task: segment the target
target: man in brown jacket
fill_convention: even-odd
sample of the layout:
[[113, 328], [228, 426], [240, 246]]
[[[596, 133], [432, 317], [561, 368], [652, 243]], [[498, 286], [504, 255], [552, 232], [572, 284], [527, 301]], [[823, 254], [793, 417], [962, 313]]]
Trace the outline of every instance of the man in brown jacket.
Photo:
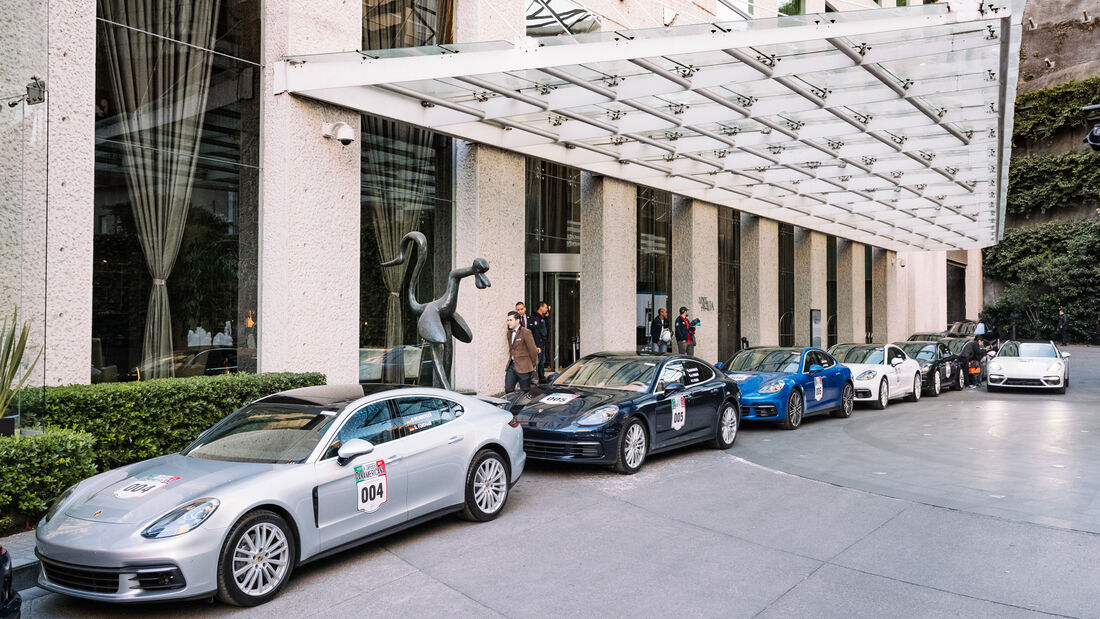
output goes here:
[[522, 326], [521, 317], [516, 311], [510, 311], [507, 316], [506, 322], [508, 330], [507, 334], [509, 350], [509, 358], [506, 370], [505, 383], [505, 393], [512, 393], [518, 381], [521, 389], [525, 392], [529, 390], [532, 376], [535, 370], [538, 357], [538, 351], [530, 331]]

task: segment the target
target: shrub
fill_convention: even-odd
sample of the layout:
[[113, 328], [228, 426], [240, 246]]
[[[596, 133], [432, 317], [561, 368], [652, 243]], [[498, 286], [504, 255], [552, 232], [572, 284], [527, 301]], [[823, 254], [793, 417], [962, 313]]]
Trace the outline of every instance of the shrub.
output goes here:
[[49, 429], [40, 434], [0, 437], [0, 511], [0, 535], [7, 529], [17, 529], [29, 527], [45, 514], [52, 501], [71, 485], [96, 473], [94, 461], [94, 437], [84, 432], [59, 429]]
[[87, 432], [96, 438], [95, 462], [101, 471], [180, 450], [204, 430], [247, 402], [279, 391], [325, 383], [324, 375], [318, 373], [296, 374], [239, 374], [153, 380], [138, 382], [64, 386], [23, 390], [24, 426], [58, 427]]
[[1017, 96], [1013, 135], [1013, 140], [1018, 144], [1048, 139], [1064, 128], [1085, 125], [1086, 117], [1081, 108], [1095, 103], [1096, 92], [1100, 91], [1100, 77], [1094, 77], [1083, 80], [1068, 82], [1026, 93]]
[[1100, 153], [1088, 152], [1072, 152], [1054, 156], [1035, 155], [1013, 159], [1010, 166], [1009, 189], [1006, 209], [1008, 213], [1027, 216], [1039, 212], [1096, 203], [1100, 198]]

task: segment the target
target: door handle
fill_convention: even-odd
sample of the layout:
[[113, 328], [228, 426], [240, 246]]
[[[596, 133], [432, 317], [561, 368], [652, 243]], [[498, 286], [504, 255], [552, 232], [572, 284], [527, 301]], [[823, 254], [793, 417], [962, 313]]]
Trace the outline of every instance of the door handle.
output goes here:
[[388, 465], [391, 464], [398, 462], [403, 459], [404, 455], [394, 455], [389, 458], [386, 462]]
[[459, 442], [463, 440], [464, 436], [462, 435], [454, 435], [456, 436], [452, 436], [448, 441], [448, 444], [454, 444]]

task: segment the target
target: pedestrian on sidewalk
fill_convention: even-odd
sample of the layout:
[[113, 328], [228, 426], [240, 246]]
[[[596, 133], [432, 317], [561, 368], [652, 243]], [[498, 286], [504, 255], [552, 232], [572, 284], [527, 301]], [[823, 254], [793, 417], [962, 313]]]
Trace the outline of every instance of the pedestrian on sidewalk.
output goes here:
[[699, 321], [691, 321], [688, 308], [684, 306], [680, 306], [679, 315], [675, 321], [675, 338], [677, 342], [677, 349], [680, 354], [693, 355], [696, 343], [695, 336], [695, 327]]
[[524, 302], [520, 301], [515, 303], [515, 312], [519, 315], [520, 319], [520, 324], [525, 328], [529, 328], [528, 322], [529, 320], [526, 314], [526, 307]]
[[512, 311], [508, 313], [506, 321], [509, 352], [509, 360], [506, 368], [505, 385], [505, 394], [512, 393], [518, 384], [525, 393], [530, 390], [531, 383], [538, 357], [537, 349], [530, 331], [522, 326], [520, 321], [521, 317], [518, 312]]
[[672, 337], [667, 310], [663, 307], [658, 309], [657, 315], [652, 321], [650, 327], [650, 340], [653, 350], [664, 353], [668, 351]]
[[1067, 346], [1068, 317], [1063, 309], [1059, 309], [1058, 327], [1060, 334], [1060, 341], [1062, 346]]
[[531, 333], [538, 352], [537, 366], [536, 370], [538, 383], [546, 383], [545, 370], [548, 349], [548, 339], [549, 331], [547, 319], [548, 305], [544, 302], [539, 301], [536, 312], [529, 320], [527, 328]]

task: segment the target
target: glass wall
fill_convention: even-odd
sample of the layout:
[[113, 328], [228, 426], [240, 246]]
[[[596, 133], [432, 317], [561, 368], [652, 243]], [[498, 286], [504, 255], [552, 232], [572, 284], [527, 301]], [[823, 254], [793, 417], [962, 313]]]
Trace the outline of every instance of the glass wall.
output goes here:
[[837, 303], [838, 299], [837, 276], [837, 237], [828, 234], [827, 239], [827, 316], [826, 320], [827, 346], [830, 347], [838, 343]]
[[[402, 287], [408, 282], [421, 304], [441, 296], [453, 263], [453, 141], [448, 137], [410, 125], [371, 115], [363, 115], [361, 140], [360, 333], [359, 381], [432, 384], [435, 380], [428, 349], [417, 333], [417, 317], [408, 310]], [[363, 0], [363, 49], [382, 49], [448, 43], [453, 39], [452, 2], [441, 0]], [[403, 236], [414, 231], [422, 233], [426, 241], [426, 257], [410, 256], [404, 265], [385, 267], [380, 265], [397, 257]], [[448, 366], [452, 350], [448, 347], [446, 354]]]
[[670, 308], [671, 288], [671, 263], [672, 195], [666, 191], [638, 186], [637, 198], [637, 346], [646, 346], [652, 339], [649, 330], [652, 321], [662, 307], [667, 311], [670, 328], [674, 317]]
[[865, 245], [865, 320], [866, 342], [871, 343], [875, 341], [875, 337], [873, 325], [873, 249], [870, 245]]
[[794, 226], [789, 224], [779, 223], [778, 250], [779, 264], [778, 275], [779, 305], [778, 309], [779, 341], [779, 346], [794, 346]]
[[740, 315], [740, 212], [719, 206], [718, 214], [718, 361], [725, 361], [741, 348]]
[[123, 0], [99, 0], [97, 10], [94, 255], [91, 377], [93, 382], [255, 371], [256, 345], [260, 65], [260, 2], [256, 0], [229, 3], [203, 0], [184, 3], [159, 2], [141, 7]]

